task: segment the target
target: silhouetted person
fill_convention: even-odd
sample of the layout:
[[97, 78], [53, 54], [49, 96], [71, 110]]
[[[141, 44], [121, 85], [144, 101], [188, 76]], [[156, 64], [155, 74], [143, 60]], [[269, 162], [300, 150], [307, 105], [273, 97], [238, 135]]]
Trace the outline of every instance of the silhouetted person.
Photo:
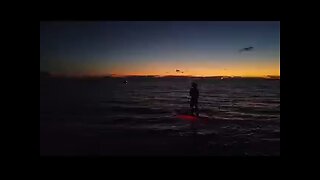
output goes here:
[[199, 116], [198, 103], [199, 92], [197, 88], [197, 84], [193, 82], [192, 85], [192, 87], [190, 89], [189, 94], [191, 97], [190, 104], [191, 112], [193, 115], [195, 110], [197, 116]]

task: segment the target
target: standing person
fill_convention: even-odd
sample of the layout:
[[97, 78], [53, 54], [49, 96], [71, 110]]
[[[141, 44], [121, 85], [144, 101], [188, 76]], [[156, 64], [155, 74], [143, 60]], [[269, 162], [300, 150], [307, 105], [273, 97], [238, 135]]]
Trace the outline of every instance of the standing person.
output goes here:
[[193, 115], [195, 111], [196, 113], [196, 115], [199, 116], [198, 102], [199, 94], [199, 90], [197, 89], [197, 85], [194, 81], [191, 85], [190, 92], [189, 90], [189, 94], [191, 97], [190, 103], [191, 113]]

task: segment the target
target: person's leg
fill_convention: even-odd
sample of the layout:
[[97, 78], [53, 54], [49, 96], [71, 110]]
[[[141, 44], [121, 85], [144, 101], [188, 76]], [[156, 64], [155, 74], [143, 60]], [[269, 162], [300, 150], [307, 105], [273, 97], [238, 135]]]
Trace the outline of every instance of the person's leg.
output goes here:
[[196, 99], [194, 104], [195, 106], [195, 111], [197, 116], [199, 116], [198, 102], [198, 100]]
[[199, 113], [198, 104], [195, 104], [195, 111], [197, 116], [199, 116]]
[[194, 110], [193, 108], [194, 104], [194, 100], [192, 98], [190, 101], [190, 111], [193, 116]]

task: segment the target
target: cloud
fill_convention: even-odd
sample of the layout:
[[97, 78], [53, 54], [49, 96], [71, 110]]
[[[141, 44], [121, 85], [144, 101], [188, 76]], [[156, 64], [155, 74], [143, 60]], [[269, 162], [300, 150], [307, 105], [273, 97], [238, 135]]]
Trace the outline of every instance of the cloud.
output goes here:
[[243, 48], [239, 50], [239, 52], [248, 51], [250, 51], [254, 49], [255, 48], [251, 46], [249, 47]]
[[176, 69], [176, 72], [179, 73], [184, 73], [184, 72], [178, 69]]

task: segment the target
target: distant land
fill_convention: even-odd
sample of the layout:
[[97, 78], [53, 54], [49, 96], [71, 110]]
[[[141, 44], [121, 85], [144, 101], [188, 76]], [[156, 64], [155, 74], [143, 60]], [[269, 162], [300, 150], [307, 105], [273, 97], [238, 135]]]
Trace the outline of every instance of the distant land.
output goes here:
[[40, 71], [40, 78], [56, 77], [57, 78], [83, 78], [87, 79], [88, 77], [89, 79], [96, 78], [201, 78], [224, 79], [246, 79], [248, 78], [253, 79], [251, 78], [257, 79], [255, 78], [262, 79], [280, 79], [280, 76], [273, 75], [269, 75], [261, 77], [255, 77], [235, 76], [197, 76], [177, 75], [166, 75], [162, 76], [158, 75], [128, 75], [122, 76], [113, 74], [109, 75], [99, 76], [67, 76], [59, 74], [52, 74], [48, 72], [44, 71]]

